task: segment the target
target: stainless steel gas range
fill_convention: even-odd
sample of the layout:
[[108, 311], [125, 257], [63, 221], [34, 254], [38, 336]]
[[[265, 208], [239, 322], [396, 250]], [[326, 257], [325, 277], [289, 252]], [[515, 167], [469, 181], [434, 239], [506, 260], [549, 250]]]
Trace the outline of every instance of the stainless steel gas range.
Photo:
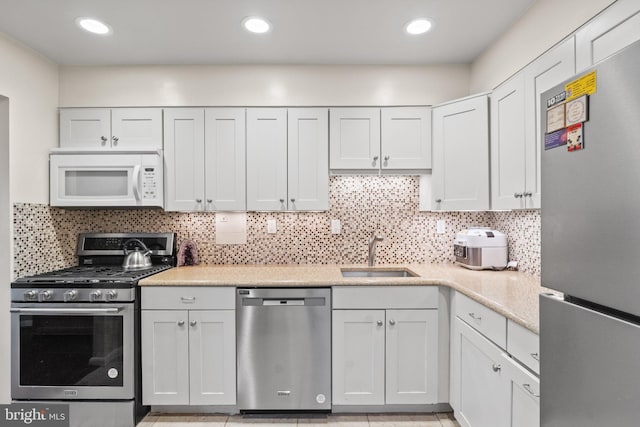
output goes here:
[[[78, 239], [78, 266], [15, 280], [11, 286], [11, 391], [13, 401], [65, 403], [70, 405], [70, 426], [117, 427], [132, 427], [148, 410], [141, 403], [140, 339], [140, 293], [136, 283], [141, 279], [172, 267], [176, 259], [175, 235], [171, 233], [135, 233], [131, 234], [94, 233], [80, 235]], [[137, 239], [149, 248], [152, 266], [133, 270], [123, 268], [124, 246], [132, 239]]]

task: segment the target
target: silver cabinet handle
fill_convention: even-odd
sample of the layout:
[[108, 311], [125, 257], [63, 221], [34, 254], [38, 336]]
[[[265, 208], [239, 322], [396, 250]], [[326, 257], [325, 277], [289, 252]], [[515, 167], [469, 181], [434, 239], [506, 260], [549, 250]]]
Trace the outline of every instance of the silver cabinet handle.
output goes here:
[[117, 145], [119, 140], [119, 138], [115, 136], [112, 137], [113, 143], [113, 145]]
[[177, 322], [177, 325], [180, 326], [184, 326], [185, 322], [182, 320], [181, 320]]
[[525, 197], [531, 197], [533, 193], [531, 192], [524, 192], [523, 195]]
[[295, 198], [291, 198], [290, 201], [293, 203], [295, 203], [296, 199]]
[[106, 145], [107, 139], [105, 136], [101, 136], [101, 145], [104, 146]]
[[207, 203], [211, 204], [213, 201], [212, 199], [207, 199], [207, 201], [206, 199]]
[[390, 318], [389, 323], [391, 326], [392, 326], [396, 324], [395, 320], [391, 319]]
[[285, 201], [285, 199], [283, 198], [281, 198], [279, 199], [280, 203], [284, 203]]
[[384, 166], [387, 167], [388, 165], [389, 159], [390, 161], [390, 155], [389, 157], [388, 155], [384, 157]]
[[500, 372], [501, 370], [501, 365], [499, 364], [493, 364], [492, 366], [492, 370], [495, 372]]
[[195, 302], [196, 298], [197, 297], [186, 297], [182, 296], [181, 299], [181, 301], [187, 303], [191, 303]]
[[381, 320], [379, 320], [376, 322], [378, 326], [382, 326], [383, 325], [383, 321]]
[[196, 203], [200, 204], [202, 201], [202, 199], [198, 198], [199, 199], [195, 199]]
[[514, 193], [514, 198], [521, 198], [523, 197], [523, 193]]
[[472, 313], [468, 313], [469, 317], [470, 317], [475, 320], [477, 321], [481, 321], [482, 317], [481, 316], [477, 316], [475, 313], [471, 312]]
[[537, 353], [530, 353], [530, 355], [534, 360], [538, 361], [540, 360], [539, 357], [539, 353], [535, 352]]
[[376, 166], [376, 164], [379, 158], [379, 156], [374, 156], [373, 159], [372, 165], [375, 166]]
[[438, 198], [439, 199], [435, 199], [436, 204], [437, 203], [441, 203], [442, 201], [442, 199]]
[[533, 390], [530, 384], [523, 384], [523, 386], [522, 387], [533, 396], [536, 397], [540, 397], [540, 394], [536, 394]]
[[195, 325], [196, 327], [197, 322], [195, 320], [191, 320], [193, 321], [190, 321], [190, 326], [194, 327]]

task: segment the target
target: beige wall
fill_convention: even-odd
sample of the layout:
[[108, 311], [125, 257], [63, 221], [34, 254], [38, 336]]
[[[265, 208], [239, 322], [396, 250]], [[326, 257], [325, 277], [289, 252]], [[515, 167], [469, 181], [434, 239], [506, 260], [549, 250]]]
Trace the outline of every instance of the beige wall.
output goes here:
[[48, 203], [48, 149], [57, 146], [58, 134], [57, 114], [58, 96], [58, 66], [34, 51], [19, 44], [0, 33], [0, 57], [2, 61], [0, 68], [0, 94], [10, 99], [10, 140], [11, 178], [11, 196], [13, 202], [25, 202]]
[[[0, 57], [2, 61], [0, 68], [0, 225], [0, 260], [12, 260], [13, 256], [11, 223], [8, 213], [12, 202], [25, 202], [48, 203], [48, 149], [57, 145], [58, 66], [31, 50], [20, 45], [0, 33]], [[8, 403], [10, 399], [9, 336], [9, 288], [11, 268], [3, 264], [0, 268], [0, 348], [4, 349], [0, 354], [0, 403]]]
[[9, 375], [9, 339], [10, 334], [9, 323], [9, 284], [11, 277], [12, 266], [11, 249], [11, 232], [9, 182], [10, 167], [9, 156], [9, 99], [0, 95], [0, 346], [5, 350], [0, 352], [0, 403], [8, 403], [10, 399], [8, 383]]
[[425, 66], [341, 66], [249, 65], [227, 66], [193, 65], [189, 66], [122, 66], [100, 67], [64, 66], [60, 67], [60, 107], [135, 106], [325, 106], [354, 105], [430, 105], [467, 95], [469, 90], [469, 67], [465, 65]]
[[547, 50], [570, 34], [614, 1], [610, 0], [537, 0], [525, 14], [487, 50], [473, 62], [471, 66], [470, 87], [471, 93], [491, 90]]

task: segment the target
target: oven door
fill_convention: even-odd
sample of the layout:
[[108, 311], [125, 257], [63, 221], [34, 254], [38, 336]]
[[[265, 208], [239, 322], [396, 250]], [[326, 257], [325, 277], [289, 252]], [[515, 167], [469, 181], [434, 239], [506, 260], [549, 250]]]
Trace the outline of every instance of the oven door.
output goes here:
[[79, 153], [62, 151], [50, 153], [50, 202], [51, 206], [91, 207], [163, 206], [163, 176], [162, 157], [160, 152], [146, 153], [123, 152], [119, 153]]
[[110, 304], [80, 303], [76, 304], [62, 303], [13, 303], [11, 309], [12, 399], [132, 399], [134, 394], [134, 303]]

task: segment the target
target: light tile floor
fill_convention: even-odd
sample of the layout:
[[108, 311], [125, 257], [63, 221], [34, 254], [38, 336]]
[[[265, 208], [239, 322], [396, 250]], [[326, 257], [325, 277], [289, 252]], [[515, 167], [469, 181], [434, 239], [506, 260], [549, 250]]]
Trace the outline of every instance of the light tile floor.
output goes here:
[[239, 415], [228, 416], [224, 415], [180, 415], [148, 414], [136, 427], [266, 427], [374, 427], [460, 427], [454, 418], [452, 413], [438, 413], [436, 414], [410, 414], [398, 415], [376, 414], [342, 415], [331, 415], [326, 418], [246, 418]]

